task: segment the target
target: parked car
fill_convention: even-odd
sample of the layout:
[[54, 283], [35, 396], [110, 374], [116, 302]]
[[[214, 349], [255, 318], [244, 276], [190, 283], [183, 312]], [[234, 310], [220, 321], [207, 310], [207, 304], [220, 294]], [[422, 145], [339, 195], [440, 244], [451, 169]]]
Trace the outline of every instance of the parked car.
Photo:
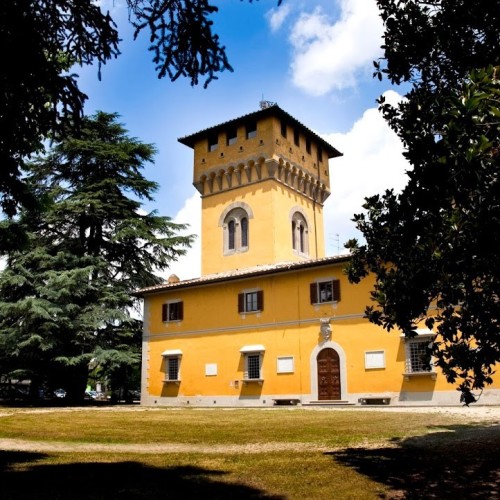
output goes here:
[[89, 391], [85, 391], [84, 399], [90, 400], [89, 399], [95, 400], [97, 397], [97, 392], [93, 390], [87, 390]]
[[61, 399], [66, 397], [66, 392], [64, 389], [60, 388], [54, 390], [53, 393], [56, 398], [61, 398]]

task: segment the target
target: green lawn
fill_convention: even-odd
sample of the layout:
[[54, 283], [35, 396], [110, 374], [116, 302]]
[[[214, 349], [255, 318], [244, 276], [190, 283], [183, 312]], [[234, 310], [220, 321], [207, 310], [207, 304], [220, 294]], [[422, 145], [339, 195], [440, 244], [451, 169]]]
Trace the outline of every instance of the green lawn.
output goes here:
[[[446, 498], [494, 498], [500, 490], [499, 448], [500, 432], [498, 425], [463, 424], [449, 416], [435, 414], [356, 411], [285, 409], [266, 410], [128, 409], [124, 407], [112, 411], [87, 409], [32, 412], [26, 409], [0, 409], [0, 439], [19, 439], [49, 443], [60, 442], [79, 446], [77, 451], [66, 448], [62, 451], [0, 451], [0, 499], [150, 499], [162, 498], [232, 499], [241, 500], [257, 498], [308, 499]], [[182, 452], [151, 452], [152, 447], [170, 443], [197, 446]], [[123, 449], [118, 453], [116, 445], [135, 444], [134, 450]]]

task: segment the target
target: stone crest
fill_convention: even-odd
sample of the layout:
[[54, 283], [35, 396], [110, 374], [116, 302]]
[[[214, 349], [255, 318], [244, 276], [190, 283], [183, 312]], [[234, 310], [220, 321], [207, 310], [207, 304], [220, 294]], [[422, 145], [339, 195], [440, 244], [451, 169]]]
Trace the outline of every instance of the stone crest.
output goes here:
[[324, 341], [328, 341], [330, 340], [332, 335], [332, 331], [330, 323], [330, 318], [324, 318], [320, 319], [320, 334]]

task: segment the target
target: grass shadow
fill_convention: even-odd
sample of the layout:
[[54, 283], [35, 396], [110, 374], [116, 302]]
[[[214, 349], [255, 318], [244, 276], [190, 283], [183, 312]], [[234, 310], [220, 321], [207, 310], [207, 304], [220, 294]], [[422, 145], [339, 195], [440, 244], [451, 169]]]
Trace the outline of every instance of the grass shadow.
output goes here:
[[137, 462], [47, 464], [34, 462], [43, 460], [47, 455], [37, 453], [11, 452], [0, 451], [0, 499], [5, 500], [47, 500], [70, 499], [74, 500], [145, 499], [237, 499], [241, 500], [260, 499], [282, 500], [284, 497], [269, 495], [260, 490], [241, 484], [225, 482], [220, 479], [226, 472], [190, 466], [182, 466], [161, 468], [148, 466]]
[[328, 454], [340, 465], [349, 467], [371, 479], [389, 487], [391, 492], [383, 498], [430, 499], [452, 498], [457, 499], [500, 499], [500, 425], [484, 426], [455, 425], [444, 427], [431, 427], [433, 432], [426, 435], [392, 441], [395, 447], [367, 448], [350, 448]]

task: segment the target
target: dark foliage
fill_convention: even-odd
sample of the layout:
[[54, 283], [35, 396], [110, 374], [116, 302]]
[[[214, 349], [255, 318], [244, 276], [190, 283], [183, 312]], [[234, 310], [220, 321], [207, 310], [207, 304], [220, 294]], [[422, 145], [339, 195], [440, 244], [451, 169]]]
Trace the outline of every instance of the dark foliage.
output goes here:
[[96, 60], [100, 65], [118, 54], [118, 35], [111, 17], [103, 14], [95, 2], [87, 1], [76, 2], [69, 0], [12, 0], [0, 3], [0, 42], [3, 54], [3, 67], [0, 78], [0, 162], [2, 166], [0, 180], [1, 206], [7, 215], [14, 215], [19, 201], [25, 204], [33, 201], [21, 177], [26, 157], [43, 149], [42, 141], [51, 135], [61, 136], [82, 119], [85, 96], [78, 88], [76, 75], [67, 73], [72, 64], [90, 64]]
[[[108, 13], [102, 12], [98, 3], [92, 0], [10, 0], [0, 2], [0, 43], [3, 55], [3, 65], [0, 77], [0, 160], [0, 206], [7, 215], [14, 215], [20, 204], [26, 206], [36, 203], [23, 180], [22, 176], [28, 156], [43, 151], [43, 141], [50, 137], [58, 140], [69, 132], [74, 133], [81, 123], [86, 95], [78, 89], [77, 76], [69, 71], [75, 65], [98, 64], [99, 75], [103, 64], [119, 55], [119, 35], [113, 20]], [[212, 17], [219, 9], [205, 0], [127, 0], [130, 21], [136, 29], [135, 36], [145, 30], [150, 32], [150, 47], [159, 78], [167, 76], [173, 81], [180, 76], [188, 77], [192, 85], [197, 85], [200, 78], [205, 78], [205, 86], [216, 77], [217, 72], [231, 69], [225, 50], [214, 31]]]
[[[224, 477], [227, 473], [224, 471], [187, 465], [172, 467], [156, 467], [134, 461], [93, 462], [54, 463], [43, 463], [47, 456], [39, 453], [5, 452], [0, 453], [0, 471], [2, 471], [2, 482], [0, 492], [3, 500], [18, 500], [36, 497], [42, 500], [69, 498], [76, 500], [84, 500], [106, 498], [131, 499], [165, 498], [165, 489], [168, 484], [168, 493], [166, 498], [175, 499], [219, 498], [247, 500], [267, 499], [284, 500], [282, 496], [270, 494], [262, 490], [244, 484], [227, 481]], [[19, 464], [25, 465], [20, 469]]]
[[118, 372], [123, 377], [139, 364], [142, 322], [130, 316], [134, 303], [130, 293], [137, 288], [161, 282], [156, 273], [166, 269], [171, 261], [184, 253], [192, 238], [177, 235], [184, 227], [154, 213], [141, 214], [141, 200], [150, 199], [157, 186], [143, 177], [141, 171], [145, 163], [153, 160], [155, 148], [128, 136], [114, 114], [98, 113], [95, 117], [85, 118], [78, 137], [68, 137], [54, 147], [47, 157], [41, 157], [29, 165], [27, 181], [43, 204], [42, 211], [21, 211], [19, 224], [29, 239], [26, 248], [8, 253], [6, 269], [0, 274], [0, 354], [2, 373], [11, 378], [30, 378], [34, 390], [43, 383], [55, 388], [61, 387], [67, 390], [69, 399], [82, 398], [89, 371], [98, 369], [110, 379]]
[[500, 60], [500, 2], [496, 0], [430, 0], [377, 0], [385, 26], [385, 57], [375, 64], [378, 78], [386, 77], [393, 83], [411, 83], [411, 89], [398, 106], [391, 106], [380, 99], [380, 108], [386, 120], [402, 140], [410, 167], [408, 184], [399, 196], [391, 191], [366, 199], [364, 214], [355, 215], [355, 220], [366, 241], [363, 246], [352, 240], [346, 246], [353, 250], [353, 259], [348, 271], [351, 281], [357, 282], [369, 272], [375, 273], [376, 281], [372, 297], [375, 304], [367, 309], [367, 318], [387, 329], [398, 327], [408, 336], [413, 336], [418, 325], [423, 323], [437, 334], [431, 352], [449, 382], [458, 382], [465, 404], [476, 400], [473, 391], [480, 391], [490, 383], [495, 364], [500, 361], [500, 275], [497, 264], [500, 257], [500, 182], [499, 178], [500, 96], [499, 66]]

